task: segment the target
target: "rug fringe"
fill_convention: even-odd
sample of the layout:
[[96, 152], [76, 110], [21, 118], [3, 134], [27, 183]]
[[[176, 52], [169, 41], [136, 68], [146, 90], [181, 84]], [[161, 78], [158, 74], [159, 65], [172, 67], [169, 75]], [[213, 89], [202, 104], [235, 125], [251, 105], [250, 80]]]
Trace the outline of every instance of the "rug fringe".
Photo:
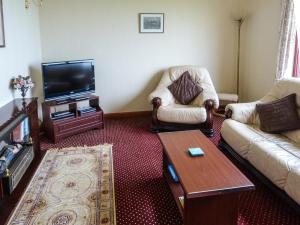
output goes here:
[[75, 150], [79, 150], [83, 148], [88, 149], [90, 149], [98, 147], [113, 147], [113, 144], [105, 143], [103, 144], [92, 146], [83, 145], [85, 146], [68, 147], [56, 148], [51, 148], [47, 150], [47, 152], [51, 152], [54, 151], [52, 152], [66, 151]]

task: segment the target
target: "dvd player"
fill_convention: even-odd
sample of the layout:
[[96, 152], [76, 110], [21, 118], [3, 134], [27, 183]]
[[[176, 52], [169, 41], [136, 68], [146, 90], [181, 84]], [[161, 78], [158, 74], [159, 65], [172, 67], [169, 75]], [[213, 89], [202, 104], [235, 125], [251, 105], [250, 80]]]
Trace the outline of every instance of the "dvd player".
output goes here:
[[92, 112], [96, 112], [98, 110], [96, 108], [90, 107], [84, 107], [79, 109], [78, 110], [78, 111], [80, 115]]
[[53, 116], [51, 117], [56, 117], [65, 115], [74, 114], [72, 112], [68, 111], [64, 111], [60, 112], [56, 112], [51, 114]]
[[51, 119], [55, 121], [56, 120], [57, 120], [69, 118], [73, 118], [76, 116], [74, 115], [67, 115], [65, 116], [58, 117], [54, 117]]
[[56, 113], [52, 113], [51, 116], [52, 120], [57, 120], [71, 117], [75, 117], [75, 113], [73, 112], [58, 112]]

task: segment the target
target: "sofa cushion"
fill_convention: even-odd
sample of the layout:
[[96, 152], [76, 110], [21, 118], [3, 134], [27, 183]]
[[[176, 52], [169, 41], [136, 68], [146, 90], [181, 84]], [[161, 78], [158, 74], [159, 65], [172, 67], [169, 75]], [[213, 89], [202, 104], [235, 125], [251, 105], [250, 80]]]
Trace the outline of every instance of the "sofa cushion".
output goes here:
[[184, 105], [186, 105], [193, 101], [203, 90], [193, 79], [188, 71], [186, 71], [181, 75], [179, 79], [178, 79], [170, 85], [169, 84], [168, 88], [178, 102]]
[[287, 182], [287, 179], [292, 167], [293, 167], [299, 162], [299, 158], [288, 150], [294, 146], [288, 144], [288, 139], [284, 139], [282, 145], [278, 145], [278, 144], [267, 140], [253, 143], [250, 147], [246, 159], [258, 170], [263, 174], [270, 180], [279, 188], [284, 189]]
[[300, 144], [300, 130], [293, 130], [295, 131], [290, 131], [282, 133], [283, 135], [295, 142], [299, 144]]
[[186, 106], [186, 105], [175, 104], [171, 104], [171, 105], [159, 107], [157, 114], [158, 120], [166, 122], [176, 123], [193, 124], [197, 124], [205, 122], [207, 117], [206, 111], [204, 107], [193, 106], [191, 105]]
[[300, 160], [300, 145], [283, 136], [284, 135], [266, 133], [260, 130], [258, 126], [245, 124], [229, 119], [224, 121], [221, 130], [221, 134], [224, 140], [241, 156], [250, 162], [253, 166], [267, 177], [277, 186], [283, 190], [287, 182], [287, 178], [291, 170]]
[[292, 130], [300, 129], [300, 122], [297, 110], [296, 99], [296, 94], [291, 94], [281, 99], [273, 101], [268, 103], [258, 104], [256, 105], [256, 109], [259, 115], [260, 121], [260, 126], [261, 130], [266, 132], [273, 133], [280, 133]]
[[247, 155], [251, 144], [256, 141], [260, 141], [266, 139], [254, 128], [255, 126], [244, 124], [231, 119], [228, 119], [223, 122], [221, 129], [221, 133], [222, 137], [238, 154], [244, 158], [246, 158]]
[[284, 78], [276, 82], [275, 83], [272, 88], [269, 92], [264, 98], [272, 98], [279, 99], [291, 94], [296, 93], [296, 101], [298, 106], [300, 106], [300, 79], [297, 77], [291, 77], [287, 78]]

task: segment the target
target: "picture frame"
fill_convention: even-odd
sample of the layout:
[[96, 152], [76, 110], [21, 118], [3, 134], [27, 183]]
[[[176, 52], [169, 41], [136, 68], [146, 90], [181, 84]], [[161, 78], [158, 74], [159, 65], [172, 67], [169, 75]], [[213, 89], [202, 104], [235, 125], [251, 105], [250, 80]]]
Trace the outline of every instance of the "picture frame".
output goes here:
[[3, 8], [3, 2], [4, 1], [0, 0], [0, 47], [5, 47], [5, 42], [4, 27], [4, 23]]
[[139, 16], [139, 32], [142, 33], [164, 33], [164, 13], [140, 13]]

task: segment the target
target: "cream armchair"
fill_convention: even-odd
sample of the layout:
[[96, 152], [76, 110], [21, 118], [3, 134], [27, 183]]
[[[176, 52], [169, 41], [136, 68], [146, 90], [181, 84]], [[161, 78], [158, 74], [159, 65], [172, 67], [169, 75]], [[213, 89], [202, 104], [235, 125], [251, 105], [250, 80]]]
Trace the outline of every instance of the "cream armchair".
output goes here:
[[[208, 72], [207, 69], [196, 66], [182, 66], [178, 67], [173, 67], [165, 71], [157, 87], [149, 96], [149, 101], [153, 106], [151, 130], [155, 132], [162, 130], [176, 130], [195, 129], [199, 129], [209, 136], [213, 136], [214, 132], [213, 127], [213, 117], [212, 112], [219, 107], [219, 99]], [[203, 88], [203, 92], [198, 96], [188, 105], [183, 105], [177, 102], [167, 87], [170, 85], [180, 77], [185, 71], [188, 71], [196, 83]]]

